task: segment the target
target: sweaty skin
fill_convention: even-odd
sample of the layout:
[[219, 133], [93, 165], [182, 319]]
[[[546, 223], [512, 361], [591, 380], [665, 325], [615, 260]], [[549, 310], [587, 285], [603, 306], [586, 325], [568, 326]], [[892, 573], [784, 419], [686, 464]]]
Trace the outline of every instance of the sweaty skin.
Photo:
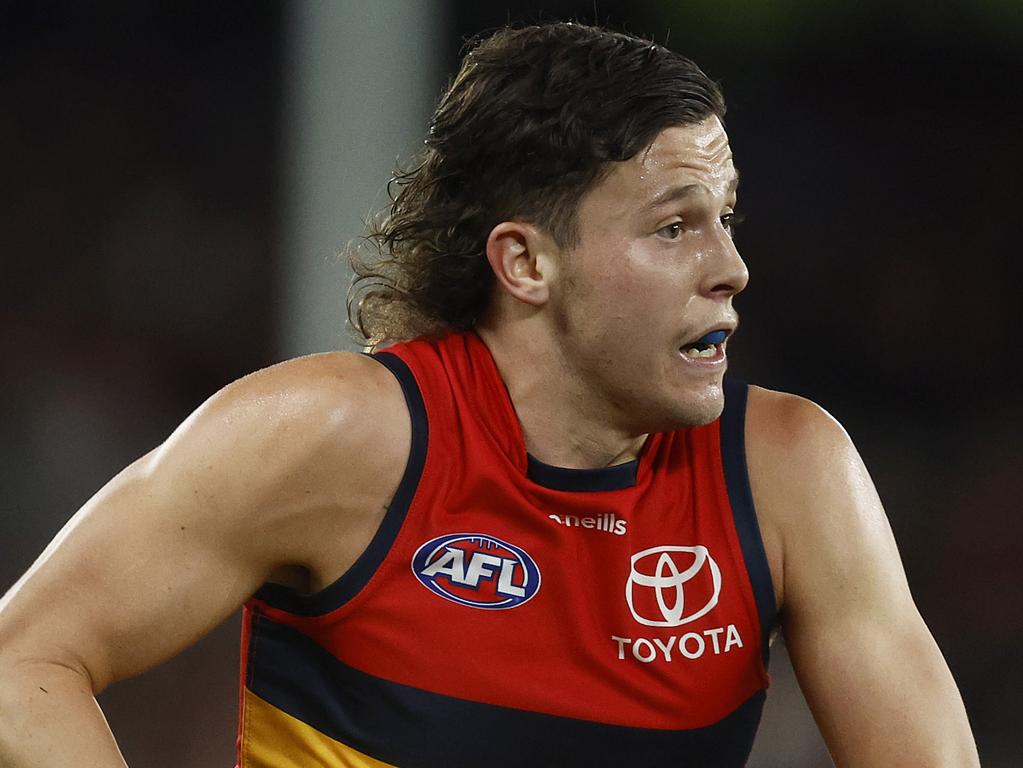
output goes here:
[[[120, 473], [78, 512], [18, 584], [0, 602], [0, 766], [112, 768], [125, 765], [93, 696], [108, 685], [151, 668], [189, 645], [225, 618], [269, 578], [314, 591], [336, 580], [366, 547], [397, 487], [410, 447], [410, 424], [399, 385], [383, 367], [366, 357], [336, 353], [289, 361], [240, 380], [212, 397], [155, 450]], [[699, 125], [663, 130], [646, 151], [619, 165], [579, 203], [577, 243], [564, 249], [528, 221], [504, 221], [492, 230], [486, 250], [500, 287], [480, 330], [508, 386], [530, 451], [545, 462], [571, 467], [605, 466], [633, 459], [651, 431], [705, 423], [721, 414], [725, 348], [708, 359], [692, 359], [684, 350], [710, 330], [737, 326], [732, 300], [749, 278], [728, 231], [737, 180], [723, 127], [714, 117]], [[979, 766], [965, 711], [951, 675], [912, 601], [887, 520], [862, 462], [841, 426], [811, 402], [753, 387], [747, 413], [747, 455], [751, 483], [786, 638], [801, 685], [838, 767]]]
[[125, 765], [93, 696], [115, 681], [139, 674], [188, 647], [230, 615], [267, 579], [289, 582], [301, 589], [317, 590], [339, 578], [368, 544], [398, 484], [410, 447], [410, 423], [399, 385], [383, 366], [363, 356], [333, 353], [294, 360], [253, 374], [225, 388], [206, 402], [159, 447], [122, 471], [77, 513], [27, 573], [0, 602], [0, 764], [6, 768], [50, 766], [93, 768]]
[[530, 452], [545, 462], [566, 466], [602, 466], [633, 459], [649, 432], [706, 423], [718, 417], [723, 407], [722, 379], [726, 358], [696, 361], [683, 354], [683, 347], [714, 329], [734, 330], [738, 321], [731, 299], [747, 285], [748, 273], [730, 235], [728, 224], [735, 202], [737, 176], [724, 130], [717, 117], [695, 126], [665, 129], [647, 150], [622, 163], [604, 181], [582, 198], [577, 215], [578, 244], [565, 250], [531, 226], [512, 222], [494, 228], [487, 253], [507, 292], [500, 294], [479, 330], [494, 353], [516, 407]]

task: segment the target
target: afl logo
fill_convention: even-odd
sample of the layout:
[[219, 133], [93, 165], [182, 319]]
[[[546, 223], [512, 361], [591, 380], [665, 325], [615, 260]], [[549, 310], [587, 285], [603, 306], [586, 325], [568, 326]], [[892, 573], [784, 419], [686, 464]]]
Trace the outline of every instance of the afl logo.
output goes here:
[[432, 592], [454, 602], [471, 607], [494, 610], [514, 608], [530, 600], [538, 591], [541, 579], [539, 569], [530, 555], [520, 548], [491, 536], [480, 534], [458, 533], [438, 537], [421, 545], [413, 556], [412, 569], [419, 582]]

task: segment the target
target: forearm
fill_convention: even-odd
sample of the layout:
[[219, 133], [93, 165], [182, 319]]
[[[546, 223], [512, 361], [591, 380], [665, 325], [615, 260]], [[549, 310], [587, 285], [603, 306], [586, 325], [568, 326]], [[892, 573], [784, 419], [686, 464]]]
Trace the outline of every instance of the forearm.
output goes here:
[[23, 662], [0, 665], [0, 765], [4, 768], [64, 768], [71, 765], [80, 768], [126, 768], [126, 764], [92, 692], [88, 680], [81, 674], [63, 666], [42, 662]]

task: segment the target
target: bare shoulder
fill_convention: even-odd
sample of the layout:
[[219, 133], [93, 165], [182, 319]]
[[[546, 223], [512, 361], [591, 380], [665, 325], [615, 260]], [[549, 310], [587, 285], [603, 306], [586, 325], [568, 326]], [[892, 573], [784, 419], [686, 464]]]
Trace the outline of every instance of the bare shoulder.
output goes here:
[[839, 450], [852, 446], [849, 437], [842, 425], [823, 408], [810, 400], [793, 394], [750, 386], [747, 415], [747, 442], [754, 450], [770, 453], [763, 458], [783, 463], [815, 457], [819, 460], [827, 458], [818, 454], [823, 449], [827, 451]]
[[[746, 429], [747, 456], [751, 471], [762, 490], [773, 502], [779, 493], [794, 501], [801, 495], [818, 493], [834, 482], [844, 483], [863, 472], [862, 462], [850, 437], [842, 425], [823, 408], [810, 400], [798, 396], [751, 386], [748, 403]], [[797, 511], [792, 504], [786, 504], [780, 509], [772, 509], [777, 515]]]
[[[256, 422], [248, 426], [260, 426], [272, 431], [300, 425], [310, 431], [291, 436], [301, 442], [323, 436], [339, 429], [345, 431], [371, 425], [380, 417], [390, 412], [402, 399], [399, 385], [385, 368], [368, 356], [339, 352], [331, 352], [295, 358], [255, 372], [230, 384], [210, 398], [193, 416], [203, 419], [227, 419], [227, 426], [254, 417]], [[182, 426], [188, 428], [188, 420]]]
[[[311, 587], [334, 578], [368, 541], [400, 479], [410, 446], [410, 422], [399, 383], [386, 368], [368, 356], [345, 353], [325, 353], [291, 360], [253, 373], [224, 388], [201, 406], [152, 456], [157, 465], [175, 454], [194, 472], [210, 475], [201, 486], [216, 497], [211, 506], [246, 516], [247, 521], [268, 535], [261, 538], [276, 548], [273, 559], [285, 566], [302, 566], [314, 574]], [[327, 541], [341, 541], [345, 552], [323, 547]], [[180, 472], [171, 471], [166, 477], [180, 477]]]
[[[357, 475], [400, 456], [407, 441], [408, 421], [399, 384], [383, 366], [368, 357], [346, 353], [328, 353], [295, 359], [255, 372], [225, 387], [200, 406], [148, 459], [154, 466], [179, 459], [198, 471], [212, 472], [228, 487], [233, 477], [246, 486], [271, 480], [287, 485], [293, 477], [314, 473], [324, 462], [332, 475]], [[341, 472], [350, 465], [352, 472]]]
[[747, 410], [746, 441], [750, 481], [780, 604], [791, 594], [798, 576], [797, 562], [827, 561], [837, 566], [856, 549], [852, 545], [880, 538], [887, 550], [891, 538], [888, 523], [871, 480], [859, 454], [844, 427], [822, 407], [800, 396], [751, 386]]
[[208, 400], [180, 427], [185, 433], [195, 428], [221, 430], [233, 440], [271, 445], [276, 449], [266, 455], [267, 460], [281, 462], [318, 452], [333, 453], [355, 461], [366, 456], [366, 441], [388, 444], [393, 431], [402, 432], [407, 423], [400, 386], [386, 368], [367, 356], [337, 352], [297, 358], [260, 370], [229, 385]]

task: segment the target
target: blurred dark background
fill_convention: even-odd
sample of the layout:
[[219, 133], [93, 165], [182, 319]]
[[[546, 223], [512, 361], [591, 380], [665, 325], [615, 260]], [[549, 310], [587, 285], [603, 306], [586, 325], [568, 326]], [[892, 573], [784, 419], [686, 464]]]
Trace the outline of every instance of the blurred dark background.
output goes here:
[[[739, 203], [748, 218], [737, 237], [753, 278], [738, 303], [745, 322], [733, 345], [733, 371], [753, 382], [809, 396], [838, 416], [857, 442], [888, 509], [917, 601], [961, 686], [986, 766], [1019, 766], [1023, 753], [1014, 693], [1023, 685], [1023, 604], [1017, 567], [1023, 473], [1017, 434], [1023, 423], [1023, 402], [1014, 364], [1021, 323], [1014, 223], [1022, 161], [1023, 8], [1016, 0], [823, 3], [808, 0], [548, 3], [390, 2], [369, 4], [9, 3], [0, 4], [0, 163], [4, 177], [0, 224], [0, 489], [0, 592], [11, 586], [71, 514], [114, 473], [161, 441], [192, 409], [229, 380], [294, 354], [352, 344], [340, 324], [345, 272], [334, 256], [381, 200], [390, 168], [422, 139], [428, 113], [468, 36], [511, 20], [579, 19], [649, 36], [697, 60], [724, 88], [730, 107], [726, 123], [743, 179]], [[151, 766], [232, 765], [238, 632], [236, 619], [173, 662], [100, 697], [130, 763]], [[778, 646], [765, 722], [751, 767], [830, 764]]]

